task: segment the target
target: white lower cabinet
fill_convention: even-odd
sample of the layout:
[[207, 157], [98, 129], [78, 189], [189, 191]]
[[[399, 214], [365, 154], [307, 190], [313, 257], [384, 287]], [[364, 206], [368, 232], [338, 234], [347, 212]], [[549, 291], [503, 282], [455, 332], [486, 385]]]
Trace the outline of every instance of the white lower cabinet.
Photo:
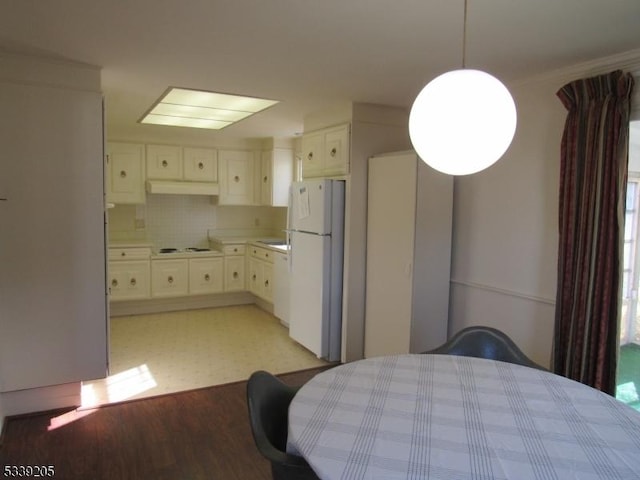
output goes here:
[[242, 256], [225, 256], [224, 261], [224, 292], [238, 291], [242, 291], [246, 290], [245, 281], [245, 258], [243, 254]]
[[249, 270], [248, 281], [248, 288], [251, 293], [269, 302], [273, 302], [273, 258], [274, 254], [271, 250], [251, 245], [249, 253], [248, 266]]
[[142, 299], [150, 297], [150, 264], [149, 260], [135, 260], [133, 261], [118, 261], [109, 263], [109, 285], [110, 297], [111, 301]]
[[290, 302], [289, 287], [288, 255], [283, 252], [276, 252], [274, 256], [273, 299], [274, 315], [282, 321], [285, 325], [289, 326], [289, 300]]
[[223, 291], [223, 267], [224, 263], [223, 258], [202, 258], [198, 259], [189, 259], [189, 294], [195, 295], [200, 294], [204, 294], [219, 293]]
[[108, 283], [109, 297], [111, 301], [132, 300], [137, 300], [149, 298], [151, 293], [150, 287], [151, 283], [150, 278], [150, 263], [151, 247], [138, 247], [130, 246], [128, 247], [110, 247], [108, 250]]
[[188, 294], [189, 290], [189, 261], [186, 259], [169, 259], [167, 260], [153, 260], [151, 263], [151, 280], [152, 284], [151, 293], [152, 297], [162, 297], [183, 296]]

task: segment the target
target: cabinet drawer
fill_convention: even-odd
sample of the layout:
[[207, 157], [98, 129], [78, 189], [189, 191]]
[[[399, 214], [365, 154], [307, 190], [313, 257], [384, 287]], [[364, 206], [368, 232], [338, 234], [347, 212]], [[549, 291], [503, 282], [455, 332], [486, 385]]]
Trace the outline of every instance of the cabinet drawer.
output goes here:
[[114, 248], [112, 247], [108, 249], [108, 261], [129, 260], [144, 260], [149, 259], [151, 253], [151, 249], [147, 247], [138, 247], [118, 248]]
[[246, 251], [246, 245], [244, 244], [233, 244], [231, 245], [224, 245], [222, 250], [225, 256], [236, 255], [244, 255]]
[[264, 248], [251, 245], [250, 248], [250, 256], [258, 259], [272, 263], [274, 254], [270, 249], [266, 249]]

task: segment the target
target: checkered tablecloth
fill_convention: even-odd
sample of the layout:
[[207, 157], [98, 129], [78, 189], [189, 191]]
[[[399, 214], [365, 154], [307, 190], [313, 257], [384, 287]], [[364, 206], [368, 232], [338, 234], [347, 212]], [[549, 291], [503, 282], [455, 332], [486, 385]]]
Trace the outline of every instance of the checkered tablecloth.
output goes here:
[[640, 479], [640, 413], [609, 396], [584, 385], [547, 372], [490, 360], [444, 355], [401, 355], [369, 359], [346, 364], [319, 374], [301, 388], [292, 401], [289, 411], [288, 451], [304, 456], [322, 480], [382, 479], [511, 480], [544, 479]]

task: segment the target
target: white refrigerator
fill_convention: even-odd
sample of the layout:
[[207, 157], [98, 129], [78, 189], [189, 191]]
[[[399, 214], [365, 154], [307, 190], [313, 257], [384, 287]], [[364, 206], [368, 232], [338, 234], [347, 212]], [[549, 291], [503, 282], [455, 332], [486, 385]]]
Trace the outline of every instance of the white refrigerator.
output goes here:
[[290, 284], [289, 334], [296, 341], [321, 358], [331, 361], [339, 361], [341, 356], [342, 306], [343, 292], [344, 223], [345, 181], [339, 180], [317, 179], [293, 183], [291, 188], [288, 221]]

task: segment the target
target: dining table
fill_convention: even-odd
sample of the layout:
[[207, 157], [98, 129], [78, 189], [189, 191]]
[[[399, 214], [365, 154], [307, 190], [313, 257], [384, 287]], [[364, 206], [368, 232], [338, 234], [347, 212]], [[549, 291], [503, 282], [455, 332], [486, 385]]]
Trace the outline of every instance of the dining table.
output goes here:
[[340, 365], [319, 373], [298, 390], [289, 406], [287, 452], [304, 457], [321, 480], [385, 479], [512, 480], [640, 479], [640, 413], [609, 395], [583, 384], [544, 370], [488, 359], [450, 355], [422, 354], [405, 354], [369, 358]]

